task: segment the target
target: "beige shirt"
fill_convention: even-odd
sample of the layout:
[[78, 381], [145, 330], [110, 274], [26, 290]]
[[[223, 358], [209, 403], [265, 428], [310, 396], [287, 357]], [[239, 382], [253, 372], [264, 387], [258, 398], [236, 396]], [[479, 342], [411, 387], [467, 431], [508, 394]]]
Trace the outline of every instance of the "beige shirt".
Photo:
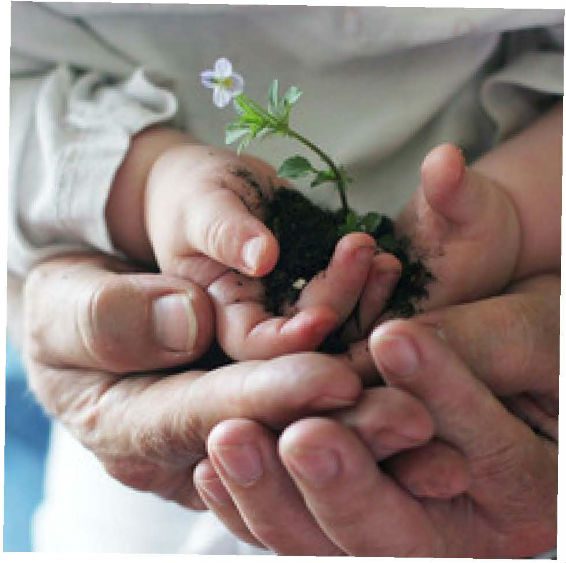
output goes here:
[[[459, 144], [471, 159], [531, 120], [550, 97], [563, 94], [562, 11], [512, 10], [264, 7], [58, 3], [17, 3], [12, 4], [12, 43], [9, 268], [22, 276], [33, 263], [53, 254], [87, 246], [113, 252], [104, 221], [104, 209], [111, 181], [127, 150], [130, 137], [149, 124], [171, 120], [206, 143], [222, 145], [225, 125], [232, 119], [233, 108], [220, 110], [212, 104], [211, 93], [200, 85], [199, 72], [226, 55], [246, 80], [246, 93], [257, 100], [264, 101], [272, 78], [278, 77], [283, 88], [294, 83], [305, 92], [293, 115], [294, 127], [315, 140], [349, 170], [355, 181], [350, 196], [354, 208], [395, 213], [417, 185], [419, 164], [428, 150], [443, 140]], [[249, 150], [276, 165], [302, 149], [288, 140], [276, 139], [253, 145]], [[315, 200], [336, 206], [336, 195], [326, 188], [310, 191]]]

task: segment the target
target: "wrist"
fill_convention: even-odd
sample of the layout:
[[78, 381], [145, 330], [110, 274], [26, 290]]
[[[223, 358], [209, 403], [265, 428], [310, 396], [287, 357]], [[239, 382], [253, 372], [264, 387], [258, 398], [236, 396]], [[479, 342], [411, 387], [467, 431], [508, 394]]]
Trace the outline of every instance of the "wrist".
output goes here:
[[146, 229], [144, 203], [147, 180], [154, 164], [161, 155], [173, 147], [189, 143], [192, 139], [185, 133], [171, 128], [155, 126], [146, 129], [134, 136], [124, 160], [117, 172], [112, 184], [105, 211], [107, 227], [114, 246], [128, 257], [136, 261], [148, 264], [155, 264], [153, 249]]

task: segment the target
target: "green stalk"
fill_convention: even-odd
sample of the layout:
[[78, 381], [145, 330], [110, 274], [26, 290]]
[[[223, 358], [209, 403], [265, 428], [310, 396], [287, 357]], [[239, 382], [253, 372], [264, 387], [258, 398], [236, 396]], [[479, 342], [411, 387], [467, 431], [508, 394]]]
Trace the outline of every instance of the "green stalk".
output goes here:
[[326, 163], [334, 175], [339, 194], [342, 207], [346, 217], [350, 209], [347, 201], [346, 192], [346, 184], [342, 174], [329, 156], [316, 145], [294, 130], [289, 127], [286, 119], [278, 119], [272, 115], [257, 103], [246, 95], [242, 93], [235, 98], [242, 106], [246, 107], [254, 113], [259, 116], [275, 130], [280, 132], [298, 141], [313, 151]]
[[287, 127], [287, 135], [297, 140], [309, 148], [319, 156], [329, 167], [332, 171], [336, 179], [336, 184], [338, 189], [342, 207], [344, 211], [345, 215], [350, 211], [346, 195], [346, 186], [342, 175], [330, 157], [316, 145], [295, 131]]

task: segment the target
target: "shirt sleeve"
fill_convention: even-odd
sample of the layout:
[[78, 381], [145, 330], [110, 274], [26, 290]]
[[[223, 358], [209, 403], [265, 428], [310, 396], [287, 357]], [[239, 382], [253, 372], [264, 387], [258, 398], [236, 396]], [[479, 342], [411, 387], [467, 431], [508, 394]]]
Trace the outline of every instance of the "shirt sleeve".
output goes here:
[[20, 275], [25, 274], [34, 263], [59, 253], [92, 248], [115, 254], [105, 223], [105, 206], [112, 181], [128, 149], [131, 138], [146, 127], [171, 120], [177, 112], [177, 102], [173, 93], [162, 87], [140, 67], [125, 78], [118, 81], [103, 73], [74, 70], [68, 65], [60, 65], [40, 76], [12, 76], [11, 84], [10, 171], [10, 193], [8, 239], [8, 264], [10, 269]]
[[496, 142], [503, 140], [525, 127], [551, 104], [557, 102], [564, 94], [563, 62], [564, 26], [558, 25], [542, 29], [528, 30], [503, 38], [507, 43], [503, 49], [503, 56], [506, 60], [501, 69], [488, 77], [482, 86], [481, 93], [481, 102], [485, 110], [494, 122], [497, 130]]

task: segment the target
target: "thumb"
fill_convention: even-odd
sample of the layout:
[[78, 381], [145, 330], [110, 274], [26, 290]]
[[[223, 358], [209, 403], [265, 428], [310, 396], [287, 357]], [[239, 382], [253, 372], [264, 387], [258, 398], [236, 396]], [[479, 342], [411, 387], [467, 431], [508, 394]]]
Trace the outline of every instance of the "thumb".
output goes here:
[[147, 230], [161, 271], [196, 280], [203, 286], [215, 275], [209, 271], [200, 274], [202, 258], [207, 257], [228, 268], [233, 268], [246, 275], [261, 277], [271, 271], [278, 259], [279, 247], [276, 239], [260, 219], [265, 211], [265, 204], [275, 182], [275, 172], [267, 164], [250, 157], [239, 157], [233, 153], [204, 146], [194, 145], [179, 147], [163, 155], [155, 164], [149, 177], [145, 197]]
[[443, 144], [433, 149], [425, 158], [421, 167], [421, 179], [425, 199], [432, 209], [442, 217], [451, 222], [461, 224], [467, 224], [479, 217], [481, 213], [488, 209], [486, 202], [490, 195], [487, 186], [482, 183], [474, 172], [466, 169], [464, 157], [460, 149], [452, 144]]
[[26, 345], [28, 354], [36, 361], [55, 367], [89, 368], [118, 373], [122, 373], [169, 367], [189, 362], [198, 358], [206, 351], [212, 341], [214, 321], [212, 306], [203, 291], [193, 282], [160, 275], [134, 273], [124, 262], [92, 254], [68, 256], [49, 261], [35, 268], [28, 277], [25, 288]]

